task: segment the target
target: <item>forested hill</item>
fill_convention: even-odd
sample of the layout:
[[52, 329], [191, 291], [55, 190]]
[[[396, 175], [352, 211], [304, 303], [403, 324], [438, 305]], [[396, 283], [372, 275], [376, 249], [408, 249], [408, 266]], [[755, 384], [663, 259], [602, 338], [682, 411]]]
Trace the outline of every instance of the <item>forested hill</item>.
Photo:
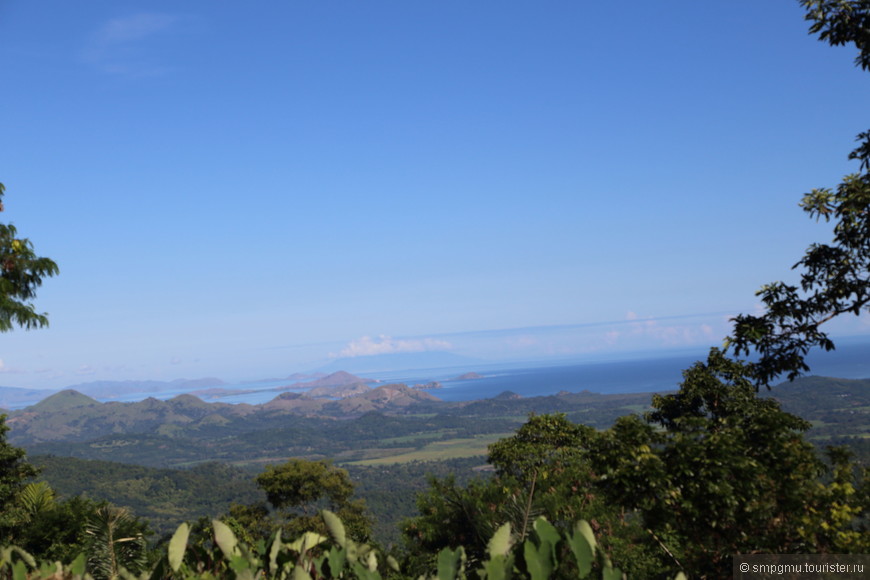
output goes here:
[[264, 405], [234, 405], [204, 402], [188, 394], [166, 401], [151, 399], [136, 403], [100, 403], [68, 391], [10, 415], [8, 440], [27, 449], [30, 454], [49, 454], [136, 463], [160, 467], [183, 466], [213, 460], [243, 464], [263, 464], [290, 457], [329, 458], [339, 462], [384, 460], [395, 456], [399, 462], [409, 457], [423, 459], [483, 455], [488, 444], [513, 432], [532, 413], [566, 412], [573, 420], [605, 428], [618, 416], [644, 410], [650, 402], [649, 394], [623, 395], [602, 395], [591, 393], [563, 393], [554, 396], [524, 398], [508, 395], [477, 401], [447, 404], [423, 392], [403, 385], [387, 385], [339, 400], [317, 399], [295, 393], [285, 393]]
[[[402, 385], [384, 385], [339, 399], [321, 398], [287, 392], [262, 405], [207, 403], [187, 394], [165, 401], [150, 399], [135, 403], [100, 403], [80, 393], [65, 391], [9, 416], [9, 441], [33, 453], [128, 462], [161, 467], [187, 466], [210, 460], [259, 465], [291, 457], [328, 458], [338, 462], [395, 462], [484, 455], [488, 444], [513, 432], [532, 413], [566, 413], [571, 420], [604, 429], [618, 417], [648, 409], [651, 394], [602, 395], [586, 392], [524, 398], [507, 393], [491, 399], [458, 403], [443, 402], [422, 391]], [[852, 380], [810, 377], [777, 386], [764, 396], [776, 396], [785, 409], [814, 423], [808, 437], [823, 442], [843, 442], [844, 437], [852, 437], [851, 445], [860, 449], [870, 430], [870, 379]]]
[[212, 432], [216, 429], [230, 433], [277, 426], [284, 423], [287, 415], [339, 418], [353, 418], [372, 411], [400, 413], [412, 405], [437, 402], [436, 398], [424, 392], [399, 384], [370, 388], [359, 384], [338, 386], [328, 391], [308, 394], [287, 392], [262, 405], [215, 403], [207, 403], [192, 395], [180, 395], [166, 401], [150, 398], [137, 402], [100, 402], [74, 390], [61, 391], [28, 408], [11, 413], [8, 422], [11, 429], [10, 440], [17, 443], [61, 440], [80, 441], [111, 434], [145, 433], [174, 434], [178, 431]]

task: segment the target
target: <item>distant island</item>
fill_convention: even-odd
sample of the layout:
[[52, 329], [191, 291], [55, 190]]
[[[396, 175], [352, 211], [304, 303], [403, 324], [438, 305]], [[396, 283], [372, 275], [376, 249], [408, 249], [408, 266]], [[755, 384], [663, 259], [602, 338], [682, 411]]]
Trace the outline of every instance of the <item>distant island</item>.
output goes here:
[[426, 390], [433, 389], [439, 389], [444, 387], [440, 382], [436, 381], [430, 381], [432, 382], [414, 384], [412, 388], [417, 389], [422, 389]]
[[467, 372], [453, 379], [454, 380], [466, 380], [481, 379], [485, 377], [475, 372]]

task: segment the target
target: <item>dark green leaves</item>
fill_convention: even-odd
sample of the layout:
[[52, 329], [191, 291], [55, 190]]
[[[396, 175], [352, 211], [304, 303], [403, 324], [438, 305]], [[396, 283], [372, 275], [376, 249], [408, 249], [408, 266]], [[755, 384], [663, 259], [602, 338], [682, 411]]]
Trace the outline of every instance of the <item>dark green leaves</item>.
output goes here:
[[[16, 228], [10, 224], [0, 224], [0, 332], [6, 332], [17, 326], [27, 329], [43, 327], [48, 324], [47, 316], [36, 312], [34, 305], [28, 302], [35, 297], [36, 289], [41, 285], [44, 278], [56, 275], [60, 269], [51, 259], [37, 256], [30, 241], [24, 238], [19, 238]], [[0, 211], [3, 211], [2, 198], [6, 188], [0, 183]]]

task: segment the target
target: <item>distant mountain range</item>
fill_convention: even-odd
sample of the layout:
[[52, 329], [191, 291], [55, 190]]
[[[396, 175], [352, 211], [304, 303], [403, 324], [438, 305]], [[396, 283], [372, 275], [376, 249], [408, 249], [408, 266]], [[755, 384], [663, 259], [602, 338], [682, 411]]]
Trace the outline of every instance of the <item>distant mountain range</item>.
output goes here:
[[[473, 367], [483, 361], [442, 351], [399, 353], [339, 358], [320, 368], [308, 373], [295, 373], [286, 377], [257, 380], [251, 382], [264, 383], [287, 381], [287, 386], [270, 389], [277, 390], [316, 388], [334, 384], [370, 383], [375, 381], [358, 377], [348, 378], [351, 373], [370, 373], [455, 367]], [[145, 396], [169, 391], [186, 392], [205, 397], [214, 397], [241, 392], [219, 378], [207, 377], [196, 379], [178, 379], [170, 381], [144, 380], [97, 381], [70, 385], [60, 389], [35, 389], [0, 386], [0, 410], [19, 409], [27, 405], [31, 405], [60, 390], [73, 390], [97, 399], [108, 400], [138, 394]]]
[[[132, 394], [152, 395], [168, 391], [184, 391], [198, 396], [213, 397], [243, 392], [256, 392], [256, 390], [244, 390], [225, 388], [228, 384], [219, 378], [208, 377], [197, 379], [179, 379], [171, 381], [99, 381], [77, 384], [66, 387], [61, 391], [73, 391], [97, 399], [111, 399]], [[264, 391], [283, 391], [289, 388], [298, 389], [317, 389], [358, 383], [363, 384], [374, 382], [342, 371], [326, 375], [322, 373], [310, 374], [296, 374], [284, 379], [273, 379], [268, 382], [287, 380], [288, 386], [264, 388]], [[32, 389], [0, 386], [0, 409], [17, 409], [34, 404], [58, 392], [57, 390]], [[298, 382], [306, 378], [312, 380]]]
[[291, 384], [275, 387], [265, 387], [261, 389], [238, 389], [215, 387], [190, 391], [189, 394], [200, 397], [209, 398], [217, 398], [241, 394], [249, 394], [261, 392], [282, 392], [290, 390], [298, 391], [299, 390], [308, 389], [308, 394], [313, 397], [319, 397], [323, 396], [334, 397], [336, 387], [360, 386], [366, 389], [365, 385], [376, 381], [362, 378], [343, 371], [339, 371], [326, 375], [320, 375], [313, 380], [302, 382], [296, 382]]
[[187, 393], [165, 401], [150, 398], [137, 402], [101, 402], [75, 390], [67, 389], [54, 394], [34, 405], [11, 413], [6, 421], [11, 430], [10, 442], [81, 441], [113, 434], [152, 432], [174, 434], [181, 431], [199, 432], [239, 422], [255, 425], [284, 424], [286, 415], [350, 418], [374, 411], [385, 412], [401, 412], [404, 408], [422, 403], [441, 403], [436, 397], [403, 384], [393, 384], [370, 388], [361, 382], [317, 387], [313, 393], [286, 392], [261, 405], [217, 403], [208, 403]]
[[[216, 459], [250, 466], [273, 463], [287, 457], [330, 458], [337, 462], [364, 461], [390, 457], [421, 461], [448, 452], [454, 456], [483, 455], [489, 442], [516, 429], [530, 413], [565, 413], [569, 420], [600, 428], [609, 427], [617, 417], [648, 410], [651, 393], [603, 395], [586, 391], [527, 397], [508, 392], [484, 400], [445, 402], [426, 392], [399, 383], [373, 387], [360, 383], [317, 387], [306, 393], [286, 391], [261, 404], [207, 402], [186, 393], [164, 401], [152, 398], [136, 402], [101, 402], [71, 389], [54, 394], [35, 405], [11, 413], [7, 419], [9, 443], [26, 448], [29, 455], [46, 454], [137, 463], [145, 465], [185, 467]], [[821, 445], [846, 442], [866, 457], [870, 398], [870, 381], [810, 377], [776, 387], [762, 396], [776, 396], [786, 409], [814, 423], [809, 435]]]

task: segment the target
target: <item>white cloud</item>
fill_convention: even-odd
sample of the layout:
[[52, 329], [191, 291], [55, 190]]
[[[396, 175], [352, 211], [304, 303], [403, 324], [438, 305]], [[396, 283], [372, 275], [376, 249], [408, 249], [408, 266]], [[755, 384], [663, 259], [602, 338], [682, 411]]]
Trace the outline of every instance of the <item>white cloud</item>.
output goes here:
[[409, 352], [440, 351], [449, 350], [453, 347], [449, 342], [441, 340], [428, 338], [416, 339], [394, 339], [388, 336], [382, 335], [374, 338], [367, 336], [351, 341], [344, 349], [337, 354], [331, 354], [332, 357], [352, 357]]

